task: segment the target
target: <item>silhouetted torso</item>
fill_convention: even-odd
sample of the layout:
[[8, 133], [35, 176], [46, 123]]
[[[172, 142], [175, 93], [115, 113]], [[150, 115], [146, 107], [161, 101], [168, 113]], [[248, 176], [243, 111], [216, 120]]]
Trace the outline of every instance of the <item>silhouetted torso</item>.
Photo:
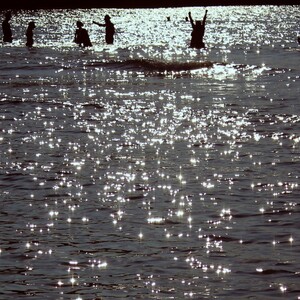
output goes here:
[[195, 27], [193, 29], [191, 36], [192, 36], [191, 40], [190, 47], [195, 48], [204, 48], [205, 46], [203, 40], [205, 29], [204, 25], [200, 24], [201, 25], [195, 25]]
[[31, 47], [32, 47], [34, 42], [33, 39], [33, 30], [35, 27], [35, 26], [34, 22], [29, 22], [28, 29], [27, 27], [26, 35], [27, 39], [26, 46]]
[[109, 21], [106, 25], [106, 30], [105, 39], [107, 44], [113, 44], [114, 40], [114, 36], [115, 32], [114, 24], [113, 23]]

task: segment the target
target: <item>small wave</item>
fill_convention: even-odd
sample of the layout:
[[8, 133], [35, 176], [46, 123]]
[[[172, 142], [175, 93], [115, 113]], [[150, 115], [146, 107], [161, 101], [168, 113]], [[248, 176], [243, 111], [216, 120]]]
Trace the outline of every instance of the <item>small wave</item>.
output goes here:
[[170, 72], [172, 71], [176, 72], [193, 70], [205, 68], [209, 68], [213, 67], [214, 63], [209, 61], [197, 62], [173, 62], [175, 61], [169, 62], [156, 60], [146, 59], [128, 59], [130, 60], [121, 61], [95, 62], [86, 66], [93, 67], [105, 67], [115, 69], [119, 69], [137, 71], [153, 71], [162, 72], [166, 71]]
[[257, 269], [256, 272], [261, 274], [264, 275], [282, 274], [286, 273], [287, 274], [295, 274], [295, 272], [293, 271], [291, 271], [283, 269]]
[[[206, 69], [210, 69], [215, 67], [222, 68], [231, 68], [237, 70], [237, 71], [262, 73], [263, 72], [269, 72], [276, 69], [268, 67], [252, 65], [240, 64], [234, 64], [222, 62], [204, 61], [191, 61], [187, 62], [171, 61], [166, 61], [150, 59], [127, 59], [123, 61], [96, 61], [86, 65], [86, 67], [103, 68], [108, 68], [116, 70], [138, 71], [145, 72], [178, 72], [196, 70]], [[278, 72], [283, 70], [277, 70]]]
[[33, 65], [35, 64], [27, 65], [22, 65], [12, 64], [14, 65], [10, 65], [2, 66], [0, 67], [0, 71], [16, 71], [14, 70], [22, 71], [26, 71], [47, 70], [58, 69], [58, 67], [56, 65], [52, 64], [41, 64]]

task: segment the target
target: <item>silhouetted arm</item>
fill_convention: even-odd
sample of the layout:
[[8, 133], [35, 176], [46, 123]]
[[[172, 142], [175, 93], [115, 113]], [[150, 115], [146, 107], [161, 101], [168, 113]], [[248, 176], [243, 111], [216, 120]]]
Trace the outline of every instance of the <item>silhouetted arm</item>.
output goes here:
[[97, 22], [93, 21], [93, 23], [101, 27], [106, 27], [106, 24], [101, 24]]
[[207, 16], [207, 12], [208, 12], [206, 9], [205, 14], [206, 15], [204, 15], [202, 24], [205, 26]]
[[194, 22], [191, 15], [191, 12], [188, 13], [188, 14], [190, 22], [193, 28], [194, 28]]

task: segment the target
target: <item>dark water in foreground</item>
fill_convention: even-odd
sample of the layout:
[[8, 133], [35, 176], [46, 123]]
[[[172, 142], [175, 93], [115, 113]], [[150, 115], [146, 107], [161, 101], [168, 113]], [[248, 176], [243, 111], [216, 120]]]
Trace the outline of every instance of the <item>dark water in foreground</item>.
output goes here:
[[[299, 189], [300, 132], [299, 81], [299, 48], [295, 41], [299, 27], [299, 7], [215, 7], [209, 9], [206, 39], [208, 49], [201, 51], [188, 49], [191, 26], [183, 20], [190, 8], [138, 10], [38, 11], [35, 16], [20, 11], [13, 19], [15, 38], [13, 45], [0, 47], [0, 188], [0, 299], [300, 299], [299, 272], [300, 230]], [[118, 31], [115, 46], [103, 45], [103, 33], [90, 24], [93, 19], [101, 19], [107, 12], [111, 15]], [[85, 21], [94, 45], [93, 49], [81, 51], [71, 43], [76, 19]], [[29, 50], [24, 47], [24, 24], [33, 18], [36, 22], [36, 47]], [[192, 13], [202, 17], [203, 9], [194, 8]], [[165, 15], [171, 17], [171, 23], [165, 21]]]

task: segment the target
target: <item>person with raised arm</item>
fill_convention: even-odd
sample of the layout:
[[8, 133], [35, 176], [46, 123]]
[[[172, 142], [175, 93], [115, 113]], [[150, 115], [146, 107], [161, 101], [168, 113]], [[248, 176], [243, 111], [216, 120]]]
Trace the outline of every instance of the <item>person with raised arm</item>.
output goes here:
[[192, 26], [193, 30], [191, 34], [192, 38], [191, 37], [190, 47], [193, 48], [202, 49], [200, 48], [205, 48], [205, 44], [203, 41], [205, 31], [205, 27], [207, 15], [207, 10], [206, 10], [202, 21], [198, 21], [198, 20], [194, 22], [193, 18], [192, 20], [191, 12], [189, 12], [189, 19]]
[[111, 22], [110, 17], [109, 15], [105, 15], [104, 20], [105, 20], [105, 24], [102, 24], [94, 21], [93, 23], [101, 27], [105, 27], [105, 40], [107, 44], [113, 44], [114, 40], [115, 28], [113, 23]]

